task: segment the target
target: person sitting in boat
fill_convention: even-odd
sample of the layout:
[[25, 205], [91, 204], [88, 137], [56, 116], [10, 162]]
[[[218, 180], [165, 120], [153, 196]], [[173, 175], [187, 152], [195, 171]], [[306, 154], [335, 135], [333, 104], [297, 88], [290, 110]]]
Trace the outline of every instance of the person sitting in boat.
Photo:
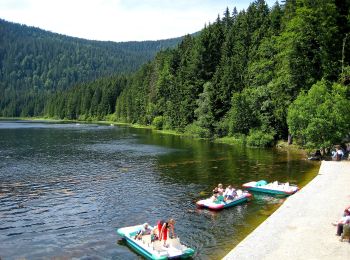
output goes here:
[[176, 237], [174, 230], [175, 220], [173, 219], [169, 219], [167, 222], [163, 223], [159, 237], [160, 242], [162, 239], [164, 242], [163, 246], [164, 244], [165, 248], [167, 246], [166, 242], [169, 234], [169, 237]]
[[143, 235], [150, 235], [152, 231], [152, 229], [150, 228], [148, 223], [144, 223], [141, 230], [139, 231], [135, 237], [135, 239], [141, 240], [139, 239], [141, 239]]
[[160, 232], [158, 230], [158, 226], [155, 226], [153, 230], [151, 232], [151, 242], [153, 242], [157, 240], [159, 240], [159, 236]]
[[212, 201], [215, 203], [219, 203], [224, 202], [224, 197], [222, 193], [218, 193], [217, 195], [213, 195], [212, 197]]
[[220, 183], [219, 182], [218, 186], [213, 189], [213, 194], [223, 193], [224, 191], [223, 185]]
[[218, 189], [219, 193], [223, 194], [225, 190], [222, 184], [220, 182], [218, 185]]
[[226, 189], [224, 195], [224, 201], [231, 200], [235, 199], [234, 198], [237, 194], [236, 195], [236, 191], [230, 184]]
[[223, 199], [223, 195], [224, 191], [223, 186], [220, 182], [220, 184], [218, 184], [218, 186], [214, 188], [213, 192], [213, 196], [210, 198], [215, 202], [219, 202], [221, 198], [220, 196], [222, 196], [222, 201]]
[[212, 198], [211, 196], [212, 201], [215, 201], [219, 195], [218, 187], [215, 187], [213, 191], [213, 193]]

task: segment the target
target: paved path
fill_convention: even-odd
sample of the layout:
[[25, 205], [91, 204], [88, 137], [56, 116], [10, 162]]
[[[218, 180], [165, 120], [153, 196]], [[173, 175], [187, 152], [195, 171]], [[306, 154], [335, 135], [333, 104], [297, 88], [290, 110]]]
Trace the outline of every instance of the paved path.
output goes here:
[[334, 260], [345, 260], [350, 259], [350, 244], [346, 242], [340, 242], [339, 237], [335, 236], [336, 228], [330, 224], [339, 219], [345, 207], [350, 204], [350, 161], [339, 162], [323, 161], [320, 168], [319, 173], [310, 183], [294, 195], [289, 197], [278, 210], [277, 210], [264, 222], [249, 235], [228, 254], [224, 259], [229, 260], [235, 259], [239, 260], [250, 259], [270, 259], [277, 260], [281, 259]]

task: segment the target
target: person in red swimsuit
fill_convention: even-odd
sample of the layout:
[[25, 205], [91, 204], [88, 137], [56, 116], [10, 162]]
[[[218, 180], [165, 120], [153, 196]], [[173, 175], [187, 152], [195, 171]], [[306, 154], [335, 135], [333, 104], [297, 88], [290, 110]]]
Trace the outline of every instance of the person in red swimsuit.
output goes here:
[[[164, 242], [164, 246], [167, 246], [166, 243], [168, 236], [169, 231], [171, 233], [173, 237], [177, 237], [175, 235], [174, 229], [174, 225], [175, 223], [174, 219], [169, 219], [168, 221], [163, 223], [161, 229], [159, 237], [160, 242], [162, 239]], [[158, 227], [159, 229], [159, 224], [161, 223], [158, 223]]]

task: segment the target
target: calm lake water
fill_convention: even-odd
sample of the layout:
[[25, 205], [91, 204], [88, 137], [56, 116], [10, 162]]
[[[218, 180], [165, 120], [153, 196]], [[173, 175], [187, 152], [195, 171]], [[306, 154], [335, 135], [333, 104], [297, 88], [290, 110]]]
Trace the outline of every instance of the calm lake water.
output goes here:
[[246, 182], [259, 179], [286, 181], [303, 186], [317, 174], [319, 164], [304, 160], [296, 154], [274, 150], [252, 149], [194, 140], [176, 136], [159, 134], [146, 129], [135, 129], [127, 127], [86, 124], [67, 124], [14, 121], [0, 121], [0, 259], [42, 259], [55, 258], [68, 259], [72, 258], [87, 259], [142, 259], [121, 241], [114, 229], [146, 222], [153, 224], [159, 219], [172, 217], [177, 221], [175, 229], [180, 239], [197, 250], [195, 259], [220, 259], [263, 221], [283, 202], [282, 198], [258, 195], [251, 202], [217, 212], [196, 209], [195, 201], [208, 196], [215, 185], [221, 182], [225, 185], [232, 184], [237, 187]]

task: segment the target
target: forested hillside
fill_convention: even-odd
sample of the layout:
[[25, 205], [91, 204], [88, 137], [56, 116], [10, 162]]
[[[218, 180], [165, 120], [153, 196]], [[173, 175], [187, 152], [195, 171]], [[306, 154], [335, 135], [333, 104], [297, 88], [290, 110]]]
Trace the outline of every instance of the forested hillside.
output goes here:
[[[177, 48], [160, 51], [154, 60], [146, 64], [139, 70], [126, 78], [115, 78], [101, 82], [102, 89], [97, 81], [85, 87], [79, 86], [67, 92], [62, 93], [48, 101], [45, 112], [47, 116], [63, 118], [90, 118], [103, 119], [109, 114], [115, 121], [151, 125], [159, 129], [171, 129], [201, 137], [222, 137], [227, 136], [246, 139], [249, 145], [262, 146], [271, 145], [276, 140], [293, 136], [304, 145], [311, 147], [326, 148], [333, 144], [343, 142], [349, 135], [350, 123], [349, 82], [350, 40], [348, 36], [350, 27], [349, 0], [288, 0], [270, 7], [262, 0], [256, 0], [245, 10], [238, 12], [235, 8], [226, 10], [214, 23], [207, 25], [197, 36], [186, 36]], [[108, 109], [104, 109], [107, 100], [112, 100]]]
[[[247, 136], [251, 145], [262, 145], [271, 144], [275, 139], [287, 138], [289, 130], [296, 137], [300, 137], [305, 144], [330, 146], [330, 142], [340, 142], [349, 132], [349, 111], [349, 90], [341, 87], [332, 94], [333, 83], [340, 81], [343, 70], [343, 85], [346, 84], [346, 72], [350, 56], [350, 38], [346, 43], [346, 38], [349, 32], [349, 1], [327, 0], [318, 1], [304, 0], [290, 0], [281, 5], [277, 3], [270, 9], [263, 0], [257, 0], [251, 4], [247, 10], [237, 13], [236, 9], [226, 10], [221, 18], [203, 29], [198, 37], [186, 37], [177, 49], [159, 53], [154, 61], [135, 74], [129, 84], [117, 99], [115, 117], [117, 121], [146, 124], [152, 124], [161, 129], [174, 129], [191, 133], [202, 137], [223, 136]], [[290, 118], [290, 126], [295, 123], [295, 127], [288, 127], [287, 120], [288, 108], [300, 93], [306, 92], [320, 79], [332, 98], [325, 100], [319, 99], [311, 106], [317, 106], [324, 102], [339, 102], [337, 110], [330, 105], [326, 105], [323, 115], [319, 110], [305, 109], [304, 113]], [[337, 133], [329, 143], [311, 142], [308, 138], [322, 137], [324, 131]], [[304, 133], [293, 130], [304, 127]], [[325, 115], [326, 111], [338, 116]], [[307, 129], [308, 123], [315, 124]], [[328, 120], [327, 126], [320, 126]], [[318, 120], [319, 116], [326, 119]]]
[[53, 93], [57, 90], [65, 90], [78, 83], [87, 82], [104, 76], [134, 72], [143, 64], [153, 58], [158, 51], [177, 45], [181, 38], [157, 41], [129, 42], [118, 43], [110, 42], [92, 41], [60, 35], [35, 28], [8, 22], [0, 19], [0, 116], [29, 116], [38, 115], [43, 112], [44, 101], [49, 94]]
[[44, 110], [45, 115], [50, 117], [64, 119], [93, 120], [102, 120], [115, 111], [115, 106], [117, 98], [125, 87], [127, 87], [129, 83], [129, 77], [122, 75], [117, 75], [115, 76], [102, 78], [91, 82], [80, 84], [67, 91], [59, 91], [51, 96], [47, 102]]

